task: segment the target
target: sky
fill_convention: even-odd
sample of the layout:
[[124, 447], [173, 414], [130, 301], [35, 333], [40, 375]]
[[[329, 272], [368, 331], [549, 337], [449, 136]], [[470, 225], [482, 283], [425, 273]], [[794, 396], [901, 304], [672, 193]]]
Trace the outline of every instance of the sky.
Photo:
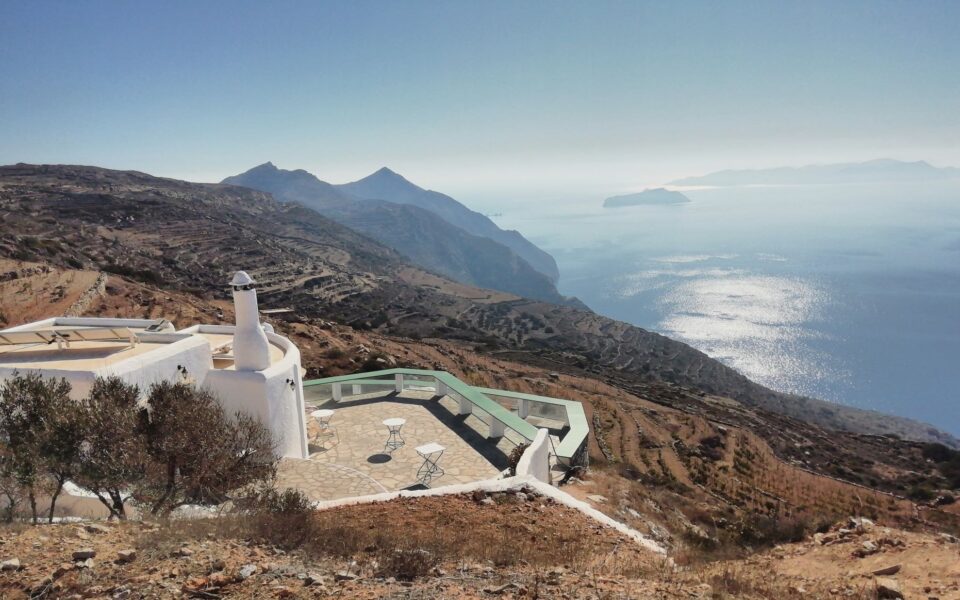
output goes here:
[[216, 181], [269, 160], [283, 168], [304, 168], [333, 183], [354, 180], [386, 165], [422, 185], [468, 199], [509, 193], [526, 199], [562, 193], [618, 193], [713, 170], [893, 158], [960, 166], [960, 1], [653, 2], [482, 1], [203, 2], [0, 1], [0, 165], [19, 162], [91, 164], [199, 181]]

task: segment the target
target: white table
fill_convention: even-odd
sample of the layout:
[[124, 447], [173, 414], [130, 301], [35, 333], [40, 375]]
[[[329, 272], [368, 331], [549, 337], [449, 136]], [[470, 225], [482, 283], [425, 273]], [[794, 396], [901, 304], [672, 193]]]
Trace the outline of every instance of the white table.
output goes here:
[[317, 420], [319, 426], [318, 439], [336, 439], [339, 443], [339, 436], [336, 428], [329, 423], [335, 412], [331, 409], [318, 409], [310, 413], [310, 416]]
[[406, 420], [402, 418], [389, 418], [382, 422], [388, 429], [388, 438], [384, 448], [387, 452], [391, 453], [397, 449], [405, 445], [405, 441], [401, 434], [401, 427], [405, 424]]
[[427, 487], [433, 479], [444, 476], [444, 470], [437, 464], [446, 448], [435, 442], [433, 442], [418, 447], [414, 450], [425, 460], [417, 472], [417, 480]]

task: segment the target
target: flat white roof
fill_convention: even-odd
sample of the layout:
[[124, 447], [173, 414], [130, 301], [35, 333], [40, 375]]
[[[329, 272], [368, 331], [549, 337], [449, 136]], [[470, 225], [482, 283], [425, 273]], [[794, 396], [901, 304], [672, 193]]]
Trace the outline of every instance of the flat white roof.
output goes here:
[[99, 341], [76, 341], [70, 343], [69, 348], [58, 349], [57, 344], [28, 344], [0, 347], [0, 367], [28, 370], [43, 369], [90, 371], [100, 369], [135, 356], [141, 356], [166, 345], [170, 342], [142, 342], [132, 346], [127, 342]]
[[[234, 369], [232, 345], [233, 332], [178, 331], [168, 330], [158, 333], [145, 331], [154, 322], [145, 320], [103, 319], [91, 318], [87, 319], [64, 319], [40, 321], [5, 330], [14, 332], [79, 330], [87, 328], [124, 327], [132, 331], [138, 338], [138, 343], [131, 346], [130, 342], [107, 340], [73, 341], [59, 349], [56, 343], [45, 343], [39, 340], [31, 343], [0, 345], [0, 369], [43, 370], [93, 371], [102, 369], [133, 357], [142, 357], [175, 342], [193, 337], [202, 338], [209, 344], [214, 368], [229, 370]], [[273, 343], [269, 343], [270, 363], [274, 364], [283, 359], [284, 349]]]

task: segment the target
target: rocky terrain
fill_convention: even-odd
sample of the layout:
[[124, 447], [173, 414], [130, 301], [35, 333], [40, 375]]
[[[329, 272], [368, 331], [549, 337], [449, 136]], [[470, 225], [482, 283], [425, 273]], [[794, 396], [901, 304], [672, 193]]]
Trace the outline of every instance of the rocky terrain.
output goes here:
[[[910, 533], [882, 527], [862, 518], [839, 523], [811, 539], [780, 545], [747, 558], [683, 566], [641, 548], [630, 539], [597, 524], [580, 513], [522, 491], [479, 496], [410, 499], [324, 510], [298, 522], [313, 534], [308, 540], [261, 531], [267, 523], [229, 517], [166, 523], [91, 523], [0, 527], [0, 596], [11, 598], [585, 598], [960, 598], [960, 540], [949, 536]], [[445, 526], [437, 528], [433, 519], [441, 519]]]
[[654, 333], [575, 308], [462, 285], [409, 264], [401, 255], [302, 206], [277, 202], [267, 194], [233, 186], [197, 184], [90, 167], [18, 165], [0, 168], [0, 256], [64, 267], [114, 273], [167, 289], [186, 291], [207, 299], [224, 299], [229, 272], [243, 265], [261, 282], [261, 297], [266, 307], [291, 307], [302, 320], [322, 318], [388, 335], [459, 340], [477, 350], [553, 370], [598, 377], [630, 390], [663, 389], [676, 398], [709, 394], [732, 398], [743, 405], [832, 428], [957, 445], [955, 438], [919, 422], [770, 391], [695, 349]]

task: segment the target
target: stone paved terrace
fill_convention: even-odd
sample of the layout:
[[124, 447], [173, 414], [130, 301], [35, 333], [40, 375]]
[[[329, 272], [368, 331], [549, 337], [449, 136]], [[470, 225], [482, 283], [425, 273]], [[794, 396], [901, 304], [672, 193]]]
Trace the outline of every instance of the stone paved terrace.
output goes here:
[[[435, 487], [492, 478], [507, 467], [507, 458], [515, 443], [508, 437], [490, 441], [485, 436], [486, 426], [473, 415], [461, 416], [456, 414], [456, 403], [448, 398], [437, 400], [427, 391], [405, 390], [401, 394], [380, 392], [350, 397], [340, 402], [321, 405], [335, 410], [331, 423], [339, 432], [339, 442], [311, 443], [311, 460], [283, 459], [279, 472], [278, 486], [299, 488], [313, 500], [326, 500], [402, 489], [416, 485], [417, 471], [423, 461], [415, 451], [416, 447], [435, 441], [447, 449], [438, 463], [446, 472], [430, 484]], [[407, 423], [401, 429], [406, 445], [389, 454], [383, 449], [389, 433], [382, 420], [394, 417], [405, 418]], [[317, 426], [313, 419], [309, 419], [311, 440], [316, 440]], [[310, 405], [308, 412], [318, 407]]]

